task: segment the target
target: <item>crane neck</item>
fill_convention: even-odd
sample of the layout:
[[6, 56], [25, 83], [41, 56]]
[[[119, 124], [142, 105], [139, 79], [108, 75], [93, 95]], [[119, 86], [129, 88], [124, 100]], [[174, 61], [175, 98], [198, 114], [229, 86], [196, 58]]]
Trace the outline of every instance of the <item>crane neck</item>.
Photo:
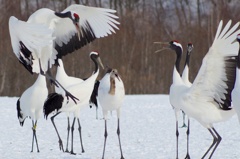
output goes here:
[[47, 87], [46, 84], [46, 80], [45, 76], [44, 76], [40, 74], [39, 74], [37, 79], [35, 83], [36, 84], [43, 87]]
[[95, 67], [94, 74], [98, 71], [99, 67], [97, 61], [97, 59], [91, 56], [91, 58], [94, 63]]
[[181, 75], [180, 70], [180, 64], [182, 52], [182, 49], [180, 48], [176, 49], [175, 51], [177, 55], [177, 56], [174, 67], [173, 74], [173, 83], [175, 84], [182, 83]]
[[116, 86], [115, 79], [110, 76], [110, 85], [109, 94], [114, 95], [115, 95]]
[[184, 63], [184, 67], [188, 66], [189, 68], [190, 58], [190, 53], [191, 52], [187, 51], [185, 65]]
[[176, 51], [177, 57], [175, 63], [176, 70], [177, 70], [179, 74], [181, 74], [180, 71], [180, 64], [181, 60], [182, 50], [180, 48], [176, 49]]
[[61, 18], [70, 18], [71, 17], [71, 13], [69, 11], [64, 13], [59, 12], [55, 12], [55, 15]]

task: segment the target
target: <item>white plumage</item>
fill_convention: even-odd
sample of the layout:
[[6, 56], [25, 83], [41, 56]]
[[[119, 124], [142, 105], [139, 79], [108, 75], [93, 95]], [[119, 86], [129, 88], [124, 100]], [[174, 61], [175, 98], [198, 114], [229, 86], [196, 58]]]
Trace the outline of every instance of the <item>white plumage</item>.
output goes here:
[[53, 64], [56, 57], [56, 53], [55, 55], [52, 51], [53, 45], [53, 30], [49, 29], [46, 25], [42, 24], [28, 23], [22, 21], [12, 16], [11, 16], [9, 20], [9, 28], [11, 40], [13, 51], [17, 57], [20, 62], [24, 65], [27, 70], [31, 73], [35, 72], [36, 73], [40, 73], [39, 63], [39, 59], [41, 59], [41, 63], [42, 69], [45, 73], [48, 69], [48, 59], [51, 64], [52, 62]]
[[[175, 64], [176, 69], [176, 73], [177, 71], [179, 75], [179, 80], [182, 80], [183, 83], [181, 83], [187, 87], [189, 87], [192, 85], [189, 80], [189, 64], [191, 52], [193, 48], [193, 47], [192, 43], [188, 43], [187, 48], [186, 61], [185, 59], [184, 69], [181, 77], [180, 73], [180, 64], [181, 58], [183, 51], [182, 45], [176, 40], [174, 40], [168, 43], [164, 42], [155, 42], [155, 44], [160, 44], [165, 46], [161, 49], [155, 52], [156, 53], [160, 52], [167, 49], [171, 49], [175, 51], [177, 55], [177, 59]], [[179, 108], [172, 105], [173, 109], [174, 108], [176, 123], [176, 158], [178, 158], [178, 139], [179, 135], [178, 126], [178, 117], [180, 110]], [[190, 158], [188, 151], [189, 135], [189, 131], [190, 121], [188, 118], [187, 140], [187, 154], [185, 158]], [[185, 120], [185, 114], [183, 111], [183, 126], [181, 127], [186, 127]]]
[[46, 84], [46, 80], [44, 76], [40, 75], [39, 75], [36, 81], [33, 85], [23, 92], [23, 93], [17, 102], [17, 104], [18, 118], [21, 126], [23, 126], [24, 122], [26, 118], [27, 117], [31, 118], [33, 126], [32, 128], [33, 132], [32, 147], [32, 151], [30, 152], [33, 152], [33, 149], [34, 137], [36, 142], [37, 148], [38, 153], [39, 151], [36, 134], [37, 120], [41, 117], [43, 110], [44, 101], [46, 100], [48, 93], [47, 85]]
[[[121, 79], [118, 75], [115, 69], [114, 69], [110, 72], [105, 74], [103, 78], [100, 81], [99, 87], [98, 90], [98, 99], [101, 105], [103, 111], [103, 115], [106, 120], [107, 118], [108, 111], [112, 111], [116, 110], [117, 112], [117, 116], [120, 117], [120, 110], [123, 103], [123, 99], [125, 95], [125, 92], [123, 83]], [[111, 83], [109, 79], [114, 78], [115, 84], [115, 92], [114, 94], [110, 94], [110, 87]], [[113, 76], [115, 76], [115, 71], [118, 77], [118, 78]], [[114, 77], [111, 77], [112, 76]]]
[[[58, 59], [58, 64], [59, 66], [57, 67], [56, 80], [57, 80], [61, 83], [63, 87], [67, 88], [73, 85], [75, 85], [79, 84], [84, 81], [80, 78], [72, 77], [73, 76], [68, 76], [65, 71], [63, 61], [60, 59]], [[69, 152], [68, 147], [69, 136], [70, 126], [69, 112], [66, 112], [67, 117], [68, 121], [68, 125], [67, 130], [68, 131], [67, 136], [67, 143], [65, 152]], [[59, 94], [63, 94], [62, 89], [58, 88], [60, 87], [55, 86], [55, 92]], [[84, 152], [84, 149], [82, 145], [82, 152]], [[77, 109], [76, 111], [78, 111]]]
[[210, 159], [221, 140], [220, 136], [214, 128], [213, 123], [224, 121], [230, 118], [235, 113], [234, 109], [231, 109], [231, 93], [234, 86], [235, 80], [236, 62], [235, 58], [237, 54], [238, 50], [237, 44], [232, 44], [240, 30], [235, 30], [239, 27], [239, 22], [230, 29], [231, 21], [227, 23], [222, 31], [222, 20], [218, 27], [218, 29], [214, 41], [208, 52], [205, 56], [203, 60], [202, 65], [191, 87], [186, 87], [177, 70], [176, 66], [174, 67], [173, 76], [173, 83], [170, 88], [170, 102], [176, 109], [180, 109], [184, 111], [188, 116], [194, 118], [210, 131], [214, 139], [212, 144], [203, 156], [203, 159], [213, 147], [213, 150], [210, 156]]
[[103, 154], [102, 158], [104, 158], [105, 150], [107, 135], [107, 116], [109, 111], [117, 110], [118, 123], [118, 127], [117, 132], [119, 140], [120, 149], [121, 155], [121, 159], [123, 159], [123, 157], [120, 139], [120, 128], [119, 123], [120, 125], [120, 119], [121, 107], [123, 103], [124, 95], [125, 97], [125, 92], [124, 85], [116, 69], [109, 69], [102, 79], [101, 78], [98, 90], [98, 100], [102, 108], [103, 114], [105, 121], [105, 135], [104, 133], [105, 138], [104, 145]]
[[[80, 78], [75, 77], [71, 76], [68, 76], [65, 71], [63, 61], [60, 59], [58, 59], [58, 62], [59, 66], [57, 68], [56, 76], [56, 80], [58, 80], [61, 84], [62, 86], [66, 88], [67, 87], [71, 86], [72, 85], [78, 84], [84, 81]], [[55, 92], [60, 94], [62, 93], [62, 89], [58, 89], [60, 88], [55, 86]]]

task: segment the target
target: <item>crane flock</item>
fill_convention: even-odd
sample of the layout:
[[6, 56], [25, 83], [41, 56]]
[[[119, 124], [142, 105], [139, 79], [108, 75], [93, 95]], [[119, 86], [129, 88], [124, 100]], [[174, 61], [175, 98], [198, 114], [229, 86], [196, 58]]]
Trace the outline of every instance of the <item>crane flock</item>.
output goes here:
[[[56, 12], [47, 8], [43, 8], [38, 10], [31, 15], [26, 22], [18, 19], [13, 16], [9, 18], [9, 30], [13, 52], [16, 56], [19, 62], [25, 67], [28, 72], [38, 74], [38, 78], [32, 86], [25, 90], [17, 102], [17, 116], [22, 127], [27, 117], [31, 118], [33, 135], [31, 152], [33, 152], [34, 140], [37, 147], [37, 152], [39, 152], [36, 131], [38, 118], [39, 119], [43, 113], [46, 119], [51, 114], [51, 121], [58, 137], [58, 142], [60, 150], [72, 154], [76, 154], [73, 149], [74, 133], [74, 126], [77, 118], [80, 142], [82, 150], [81, 153], [85, 152], [83, 147], [82, 130], [80, 122], [80, 110], [86, 106], [92, 105], [101, 106], [105, 125], [103, 151], [102, 158], [105, 158], [106, 143], [108, 134], [107, 129], [107, 118], [108, 112], [116, 110], [117, 114], [117, 132], [121, 156], [121, 159], [124, 159], [123, 154], [120, 137], [120, 118], [125, 92], [124, 84], [116, 68], [108, 68], [101, 80], [97, 80], [100, 70], [100, 66], [104, 67], [101, 61], [99, 52], [95, 51], [90, 52], [89, 56], [95, 67], [93, 73], [86, 79], [68, 76], [64, 68], [63, 57], [77, 50], [98, 38], [102, 38], [110, 35], [118, 30], [118, 16], [115, 15], [116, 11], [111, 9], [84, 6], [82, 5], [73, 4], [61, 12]], [[176, 158], [179, 159], [178, 152], [178, 115], [181, 110], [185, 121], [185, 113], [188, 117], [187, 132], [187, 153], [185, 159], [190, 159], [189, 144], [190, 126], [190, 122], [189, 118], [193, 118], [209, 131], [213, 138], [212, 143], [201, 158], [211, 158], [221, 141], [221, 137], [212, 124], [227, 120], [235, 114], [240, 118], [239, 95], [240, 97], [240, 48], [239, 50], [240, 37], [239, 22], [231, 27], [231, 20], [223, 27], [223, 21], [219, 23], [215, 37], [211, 46], [203, 59], [201, 67], [195, 79], [192, 83], [189, 80], [189, 67], [190, 56], [193, 49], [193, 44], [188, 42], [185, 64], [182, 74], [180, 71], [180, 63], [183, 52], [183, 48], [180, 42], [173, 40], [169, 42], [156, 42], [163, 47], [159, 52], [168, 49], [173, 50], [176, 55], [176, 59], [173, 69], [173, 80], [170, 88], [169, 99], [170, 103], [174, 109], [176, 120]], [[65, 112], [67, 116], [67, 140], [66, 149], [64, 150], [63, 143], [58, 130], [53, 119], [62, 112]], [[48, 90], [46, 82], [46, 78], [55, 85], [55, 92], [48, 94]], [[53, 77], [50, 70], [54, 64], [57, 68], [56, 78]], [[70, 131], [71, 129], [71, 151], [68, 150], [68, 146]], [[70, 116], [73, 115], [72, 125], [70, 127]], [[182, 127], [186, 127], [184, 122]]]

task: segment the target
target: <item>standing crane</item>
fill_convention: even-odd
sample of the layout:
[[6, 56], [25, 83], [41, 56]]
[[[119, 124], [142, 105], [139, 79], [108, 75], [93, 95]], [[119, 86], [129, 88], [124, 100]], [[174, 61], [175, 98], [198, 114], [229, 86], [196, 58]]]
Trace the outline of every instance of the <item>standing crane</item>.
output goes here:
[[[157, 51], [156, 52], [156, 53], [167, 49], [170, 49], [175, 51], [179, 58], [176, 62], [177, 64], [177, 70], [180, 75], [180, 69], [179, 67], [181, 58], [183, 51], [181, 43], [178, 42], [180, 41], [174, 40], [173, 41], [165, 43], [166, 42], [155, 42], [156, 44], [160, 44], [164, 46], [163, 48]], [[187, 87], [191, 87], [192, 84], [189, 81], [189, 68], [190, 56], [193, 48], [193, 44], [192, 43], [188, 43], [187, 48], [186, 61], [185, 59], [184, 69], [182, 74], [181, 77], [185, 86]], [[178, 140], [179, 136], [178, 125], [178, 115], [180, 111], [180, 109], [178, 109], [173, 105], [172, 105], [174, 109], [175, 113], [176, 125], [176, 154], [178, 159]], [[187, 153], [186, 158], [190, 158], [189, 153], [189, 139], [190, 127], [189, 129], [190, 124], [190, 120], [188, 118], [188, 122], [187, 135]], [[184, 123], [185, 114], [182, 110], [183, 116], [183, 125], [182, 127], [186, 126], [185, 121]]]
[[44, 116], [47, 118], [49, 114], [53, 113], [57, 113], [51, 117], [51, 120], [58, 136], [59, 140], [59, 144], [60, 150], [64, 151], [62, 141], [59, 134], [54, 121], [54, 118], [62, 112], [73, 113], [74, 116], [71, 128], [71, 149], [70, 154], [75, 154], [73, 150], [73, 136], [75, 120], [77, 119], [79, 128], [78, 128], [80, 139], [82, 150], [83, 153], [84, 151], [82, 142], [81, 127], [79, 117], [79, 113], [81, 109], [85, 106], [89, 105], [89, 101], [95, 84], [96, 79], [99, 73], [99, 63], [103, 68], [103, 65], [100, 59], [99, 53], [97, 52], [91, 52], [90, 55], [91, 60], [92, 60], [95, 65], [95, 69], [92, 75], [84, 81], [80, 83], [66, 87], [66, 89], [79, 99], [79, 100], [76, 105], [73, 101], [67, 101], [66, 97], [65, 97], [61, 94], [53, 93], [49, 94], [47, 99], [44, 104]]
[[37, 124], [38, 119], [41, 117], [43, 110], [44, 101], [46, 100], [48, 93], [47, 85], [46, 84], [46, 80], [45, 76], [39, 75], [37, 79], [33, 85], [23, 92], [23, 93], [17, 102], [17, 115], [21, 126], [23, 126], [25, 120], [28, 116], [32, 121], [32, 129], [33, 133], [32, 144], [32, 148], [31, 152], [33, 152], [34, 140], [35, 140], [37, 148], [37, 152], [39, 152], [39, 148], [38, 145], [36, 132]]
[[123, 103], [123, 100], [125, 95], [125, 91], [123, 82], [119, 75], [117, 70], [115, 69], [110, 69], [110, 67], [104, 76], [99, 82], [98, 93], [98, 100], [100, 105], [101, 105], [105, 122], [105, 129], [104, 138], [105, 136], [104, 145], [102, 159], [104, 159], [105, 151], [107, 136], [108, 136], [107, 129], [107, 116], [109, 111], [113, 111], [116, 110], [117, 114], [118, 121], [117, 132], [118, 137], [119, 141], [120, 151], [121, 155], [121, 159], [124, 159], [121, 146], [120, 135], [120, 121], [121, 107]]
[[[177, 56], [173, 71], [173, 82], [170, 88], [170, 103], [177, 109], [182, 110], [190, 117], [195, 119], [203, 126], [209, 131], [213, 138], [213, 142], [205, 153], [201, 158], [205, 158], [212, 149], [212, 151], [208, 157], [211, 158], [218, 146], [221, 141], [221, 137], [214, 127], [213, 124], [218, 122], [222, 122], [227, 120], [235, 114], [235, 110], [231, 106], [232, 98], [231, 94], [234, 87], [236, 76], [236, 58], [238, 50], [238, 44], [232, 43], [236, 37], [240, 32], [239, 28], [238, 30], [239, 23], [237, 23], [232, 27], [230, 29], [231, 23], [231, 19], [222, 30], [223, 23], [224, 22], [220, 21], [213, 43], [208, 52], [205, 56], [202, 63], [201, 67], [191, 87], [185, 86], [183, 81], [178, 71], [181, 56], [176, 52]], [[176, 47], [169, 43], [170, 47]]]

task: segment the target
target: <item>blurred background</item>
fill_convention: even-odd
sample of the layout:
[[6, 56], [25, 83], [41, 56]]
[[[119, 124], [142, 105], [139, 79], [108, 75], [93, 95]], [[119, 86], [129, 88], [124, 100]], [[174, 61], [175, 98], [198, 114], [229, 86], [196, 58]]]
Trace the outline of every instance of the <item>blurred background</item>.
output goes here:
[[[127, 94], [168, 94], [170, 86], [172, 82], [172, 71], [175, 60], [175, 53], [169, 50], [157, 54], [153, 53], [160, 48], [152, 42], [159, 41], [168, 42], [172, 40], [177, 40], [182, 44], [184, 53], [182, 57], [181, 71], [185, 60], [187, 43], [192, 41], [194, 48], [190, 62], [190, 81], [193, 81], [201, 65], [202, 59], [207, 52], [212, 43], [219, 21], [223, 20], [225, 25], [230, 18], [235, 23], [240, 20], [240, 0], [15, 0], [11, 1], [7, 0], [0, 0], [0, 96], [20, 96], [35, 80], [37, 76], [31, 74], [19, 63], [12, 50], [8, 26], [9, 17], [13, 15], [20, 19], [25, 21], [35, 11], [40, 8], [46, 7], [56, 11], [61, 11], [71, 4], [80, 4], [90, 6], [109, 8], [117, 10], [117, 14], [121, 23], [116, 33], [110, 36], [96, 40], [92, 43], [71, 54], [63, 58], [65, 69], [68, 75], [83, 78], [90, 76], [93, 70], [93, 65], [89, 58], [90, 51], [94, 50], [99, 52], [104, 65], [111, 67], [117, 68], [124, 82]], [[52, 67], [52, 73], [56, 73], [56, 68]], [[103, 76], [104, 71], [100, 72], [99, 79]], [[54, 87], [49, 85], [50, 92]]]

